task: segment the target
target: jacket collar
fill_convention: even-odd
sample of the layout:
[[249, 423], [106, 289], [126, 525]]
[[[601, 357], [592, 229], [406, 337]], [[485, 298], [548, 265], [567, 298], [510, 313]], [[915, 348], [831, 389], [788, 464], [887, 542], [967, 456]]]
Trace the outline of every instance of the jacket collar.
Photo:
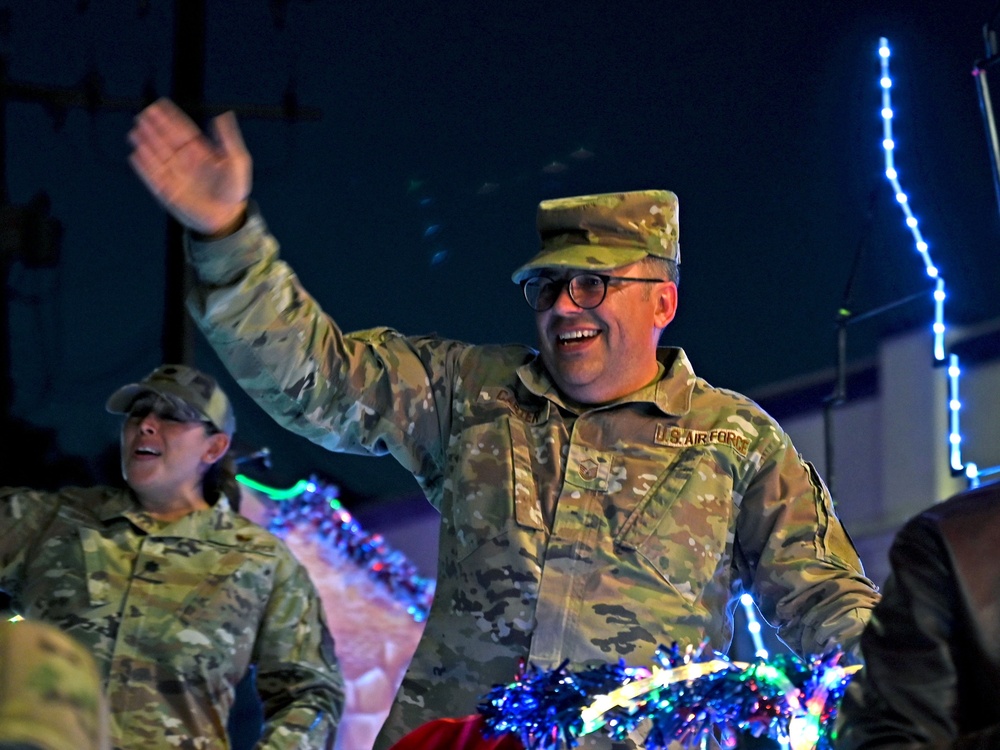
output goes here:
[[660, 377], [652, 383], [615, 401], [604, 404], [584, 406], [575, 403], [560, 392], [545, 369], [538, 355], [517, 370], [518, 377], [527, 389], [535, 395], [548, 400], [565, 409], [578, 413], [628, 403], [651, 403], [668, 416], [681, 416], [690, 410], [692, 394], [696, 380], [695, 373], [683, 349], [676, 347], [662, 347], [657, 349], [657, 360], [660, 364]]
[[143, 509], [131, 491], [126, 489], [116, 491], [107, 498], [98, 512], [99, 519], [106, 522], [118, 518], [125, 518], [148, 534], [197, 539], [203, 538], [206, 527], [218, 531], [233, 530], [236, 526], [234, 520], [236, 515], [227, 498], [223, 496], [210, 508], [193, 512], [172, 522], [166, 522], [155, 519]]

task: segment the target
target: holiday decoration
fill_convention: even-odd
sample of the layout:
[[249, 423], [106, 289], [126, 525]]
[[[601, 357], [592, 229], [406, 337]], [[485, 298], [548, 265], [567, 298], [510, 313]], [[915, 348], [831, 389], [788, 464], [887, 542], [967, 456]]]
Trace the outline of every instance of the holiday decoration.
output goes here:
[[515, 734], [527, 750], [560, 750], [577, 746], [579, 737], [599, 731], [618, 741], [637, 733], [643, 735], [645, 750], [664, 750], [674, 741], [688, 747], [700, 747], [716, 726], [732, 746], [736, 732], [770, 737], [786, 743], [794, 750], [830, 750], [836, 708], [854, 668], [840, 666], [841, 651], [804, 661], [789, 654], [746, 664], [732, 662], [719, 655], [702, 661], [702, 648], [681, 651], [676, 645], [658, 648], [652, 668], [609, 664], [579, 671], [568, 670], [565, 664], [549, 672], [527, 666], [511, 685], [495, 687], [479, 705], [488, 736]]
[[240, 482], [274, 501], [268, 525], [270, 531], [282, 538], [292, 528], [310, 527], [325, 543], [368, 571], [370, 577], [381, 583], [407, 610], [416, 622], [423, 622], [426, 618], [433, 600], [434, 582], [419, 575], [415, 566], [400, 552], [391, 548], [381, 535], [366, 532], [352, 515], [338, 502], [336, 485], [324, 483], [315, 478], [300, 481], [291, 488], [282, 490], [253, 481], [243, 475], [237, 475]]

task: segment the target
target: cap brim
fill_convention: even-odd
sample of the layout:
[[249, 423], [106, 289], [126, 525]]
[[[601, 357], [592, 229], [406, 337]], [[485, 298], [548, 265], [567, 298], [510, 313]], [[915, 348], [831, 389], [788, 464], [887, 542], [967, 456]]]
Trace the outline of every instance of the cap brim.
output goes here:
[[114, 392], [108, 399], [106, 403], [106, 410], [113, 414], [127, 414], [132, 405], [138, 397], [147, 394], [152, 394], [164, 396], [171, 396], [180, 400], [208, 421], [212, 421], [210, 417], [186, 398], [186, 392], [180, 388], [175, 389], [170, 387], [170, 383], [165, 382], [155, 387], [141, 383], [134, 383], [123, 386]]
[[110, 395], [106, 403], [106, 411], [113, 414], [126, 414], [137, 397], [146, 393], [157, 393], [156, 390], [143, 385], [134, 383], [123, 386]]
[[649, 253], [643, 249], [632, 247], [611, 247], [599, 245], [569, 245], [539, 253], [531, 260], [514, 271], [511, 278], [514, 283], [519, 283], [545, 269], [578, 269], [582, 271], [607, 271], [634, 263], [647, 257]]

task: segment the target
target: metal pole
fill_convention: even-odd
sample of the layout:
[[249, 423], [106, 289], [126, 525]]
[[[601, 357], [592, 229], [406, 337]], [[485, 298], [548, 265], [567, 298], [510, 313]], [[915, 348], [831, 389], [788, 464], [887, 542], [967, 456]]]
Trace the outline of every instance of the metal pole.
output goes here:
[[988, 141], [991, 168], [998, 209], [1000, 211], [1000, 139], [998, 135], [992, 105], [987, 72], [987, 68], [997, 61], [994, 40], [995, 36], [988, 23], [983, 26], [984, 41], [986, 46], [986, 59], [976, 63], [973, 72], [976, 83], [981, 113]]
[[[204, 108], [204, 90], [206, 47], [206, 16], [204, 0], [175, 0], [173, 57], [172, 98], [195, 119], [201, 118]], [[193, 364], [194, 326], [185, 311], [185, 300], [192, 286], [190, 272], [184, 259], [183, 242], [184, 229], [170, 217], [167, 228], [165, 267], [164, 313], [162, 333], [162, 349], [165, 362]]]
[[846, 309], [842, 309], [838, 312], [837, 323], [836, 350], [836, 363], [835, 384], [833, 393], [825, 399], [823, 412], [824, 442], [825, 453], [824, 460], [824, 479], [833, 498], [835, 491], [835, 475], [834, 460], [835, 456], [833, 419], [836, 408], [846, 402], [846, 363], [847, 341], [847, 327], [851, 320], [851, 313]]
[[[13, 256], [13, 248], [9, 252], [0, 246], [0, 427], [6, 432], [11, 420], [14, 392], [13, 388], [11, 347], [9, 274]], [[4, 210], [10, 204], [6, 175], [7, 136], [6, 129], [6, 110], [8, 98], [7, 60], [0, 55], [0, 222], [4, 214]], [[13, 228], [0, 226], [0, 232]]]

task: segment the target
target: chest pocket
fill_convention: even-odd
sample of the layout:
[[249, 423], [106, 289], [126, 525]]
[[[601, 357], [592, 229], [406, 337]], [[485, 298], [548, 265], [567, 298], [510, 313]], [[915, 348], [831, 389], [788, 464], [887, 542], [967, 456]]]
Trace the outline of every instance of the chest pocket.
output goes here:
[[131, 587], [133, 599], [153, 613], [161, 609], [174, 612], [172, 617], [146, 617], [136, 638], [141, 640], [149, 653], [158, 654], [168, 650], [173, 660], [188, 670], [200, 670], [206, 660], [217, 660], [236, 679], [246, 671], [264, 611], [275, 583], [274, 579], [277, 557], [271, 548], [254, 546], [232, 547], [184, 538], [162, 537], [146, 544], [136, 563], [137, 571]]
[[201, 622], [206, 622], [208, 629], [222, 627], [231, 629], [248, 627], [255, 631], [265, 605], [273, 588], [276, 557], [272, 552], [257, 549], [223, 548], [213, 548], [208, 554], [215, 557], [207, 575], [203, 574], [195, 587], [189, 591], [178, 608], [178, 618], [186, 625], [197, 628]]
[[[647, 561], [665, 581], [686, 599], [693, 602], [698, 600], [704, 587], [711, 581], [733, 540], [733, 478], [729, 463], [713, 450], [687, 450], [677, 455], [665, 471], [661, 471], [614, 537], [615, 548], [627, 552], [635, 552]], [[641, 461], [625, 458], [626, 472], [642, 472], [645, 467]]]
[[531, 432], [523, 422], [503, 416], [491, 423], [475, 425], [461, 432], [452, 447], [450, 460], [455, 463], [450, 473], [453, 479], [450, 515], [457, 545], [457, 558], [460, 562], [485, 544], [507, 533], [511, 523], [526, 530], [542, 531], [546, 529], [539, 502], [537, 483], [532, 464]]

